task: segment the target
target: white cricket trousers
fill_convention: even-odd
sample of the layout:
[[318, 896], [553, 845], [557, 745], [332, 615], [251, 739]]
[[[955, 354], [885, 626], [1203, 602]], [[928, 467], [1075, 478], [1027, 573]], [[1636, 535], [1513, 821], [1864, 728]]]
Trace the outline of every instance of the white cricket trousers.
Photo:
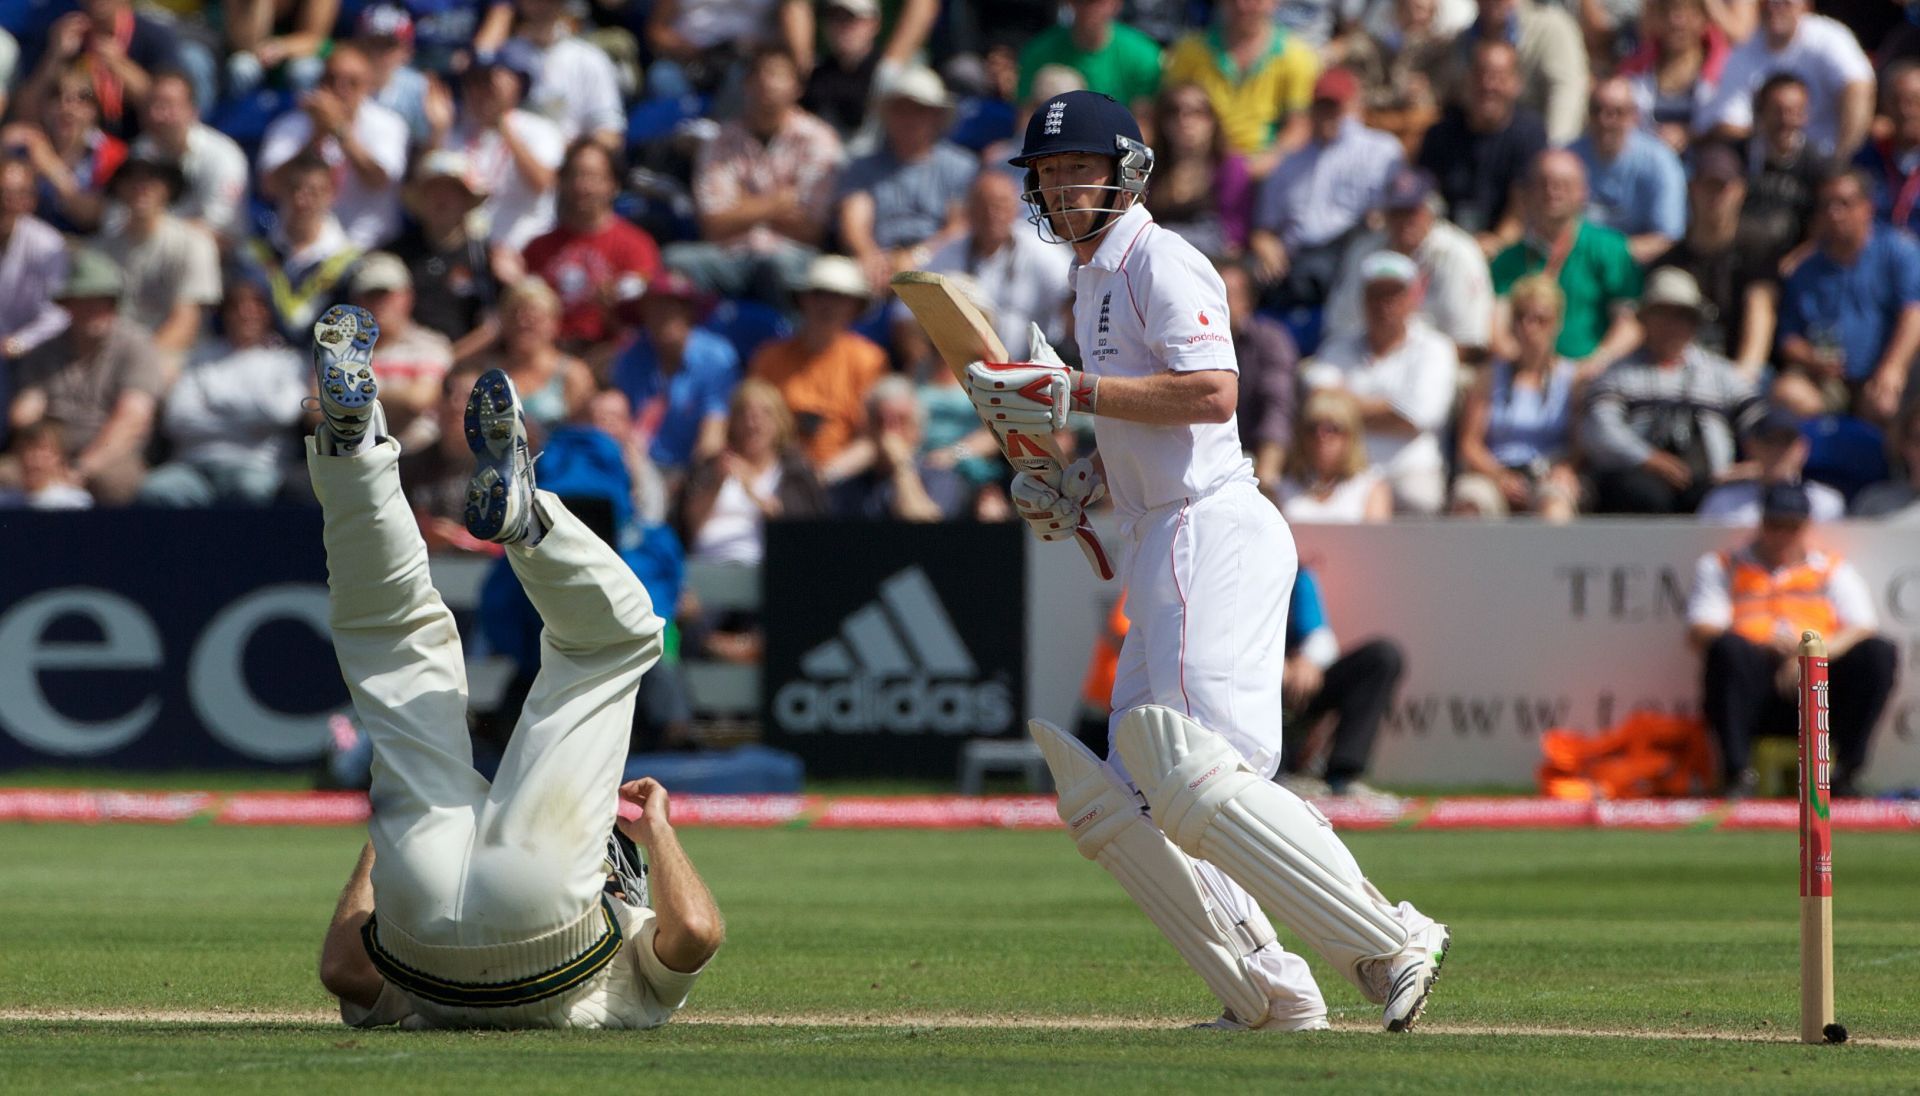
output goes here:
[[[1256, 772], [1269, 779], [1277, 769], [1281, 750], [1285, 629], [1298, 560], [1293, 536], [1277, 508], [1250, 479], [1231, 483], [1211, 494], [1152, 510], [1122, 524], [1128, 554], [1123, 571], [1130, 627], [1118, 657], [1109, 724], [1108, 766], [1132, 786], [1111, 736], [1128, 710], [1148, 703], [1179, 710], [1228, 740]], [[1275, 943], [1246, 958], [1250, 973], [1265, 986], [1276, 1019], [1324, 1015], [1327, 1006], [1305, 960]], [[1193, 860], [1198, 878], [1217, 904], [1238, 921], [1248, 920], [1259, 906], [1247, 892], [1207, 861]]]
[[[535, 548], [508, 547], [507, 558], [544, 622], [539, 672], [493, 782], [473, 770], [463, 654], [454, 619], [430, 582], [427, 551], [397, 477], [398, 445], [389, 438], [352, 457], [320, 455], [308, 439], [308, 467], [323, 510], [333, 641], [341, 671], [373, 748], [371, 841], [377, 854], [371, 881], [384, 945], [390, 927], [441, 959], [469, 954], [490, 978], [510, 967], [543, 970], [590, 943], [605, 878], [602, 863], [629, 741], [636, 684], [662, 652], [662, 626], [642, 585], [620, 558], [549, 493], [536, 493], [536, 506], [549, 531]], [[439, 969], [436, 975], [480, 977], [472, 970]]]

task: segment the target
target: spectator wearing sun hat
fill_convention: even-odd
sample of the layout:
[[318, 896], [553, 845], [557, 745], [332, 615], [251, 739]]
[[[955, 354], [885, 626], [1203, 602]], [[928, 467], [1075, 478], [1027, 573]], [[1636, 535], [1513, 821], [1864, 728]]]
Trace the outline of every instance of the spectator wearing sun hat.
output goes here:
[[1396, 512], [1429, 515], [1438, 513], [1445, 503], [1446, 464], [1440, 438], [1447, 425], [1455, 397], [1458, 361], [1452, 342], [1417, 315], [1419, 268], [1411, 257], [1385, 249], [1363, 259], [1361, 266], [1363, 324], [1359, 328], [1335, 332], [1303, 375], [1308, 388], [1342, 388], [1358, 399], [1368, 460], [1382, 468], [1392, 489]]
[[939, 75], [924, 67], [914, 66], [902, 70], [882, 85], [879, 108], [883, 138], [880, 149], [851, 163], [840, 178], [838, 194], [840, 237], [864, 271], [874, 292], [884, 291], [893, 272], [923, 267], [934, 250], [964, 232], [963, 206], [966, 190], [978, 168], [977, 159], [942, 137], [952, 119], [952, 102]]
[[885, 350], [850, 328], [869, 304], [871, 292], [860, 266], [847, 256], [825, 255], [816, 258], [795, 287], [800, 319], [793, 336], [762, 346], [752, 358], [749, 375], [778, 387], [794, 419], [799, 440], [817, 469], [822, 469], [860, 433], [865, 423], [865, 400], [868, 390], [888, 368]]
[[217, 250], [212, 236], [189, 225], [168, 210], [184, 190], [185, 179], [177, 164], [155, 158], [134, 158], [121, 165], [110, 184], [110, 195], [128, 211], [123, 224], [98, 238], [97, 246], [121, 268], [125, 287], [121, 297], [121, 313], [149, 334], [167, 375], [171, 378], [185, 353], [198, 341], [205, 313], [221, 300], [221, 277]]
[[393, 253], [403, 258], [414, 286], [414, 320], [454, 341], [457, 361], [493, 340], [493, 310], [501, 292], [486, 239], [468, 230], [471, 215], [484, 201], [488, 192], [474, 177], [465, 153], [442, 149], [423, 155], [403, 196], [413, 224], [393, 245]]
[[682, 471], [718, 453], [724, 446], [729, 400], [741, 374], [738, 352], [723, 336], [699, 326], [713, 299], [682, 272], [670, 269], [651, 284], [639, 302], [640, 333], [612, 364], [611, 385], [626, 394], [634, 416], [634, 429], [653, 463], [665, 472]]

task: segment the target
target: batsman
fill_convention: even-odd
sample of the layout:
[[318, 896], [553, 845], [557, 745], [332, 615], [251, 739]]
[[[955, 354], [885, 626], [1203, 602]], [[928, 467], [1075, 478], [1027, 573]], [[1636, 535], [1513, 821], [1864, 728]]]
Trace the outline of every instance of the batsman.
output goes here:
[[1063, 428], [1073, 410], [1093, 415], [1098, 450], [1051, 477], [1022, 473], [1010, 487], [1016, 508], [1043, 541], [1071, 537], [1088, 505], [1111, 492], [1124, 541], [1116, 553], [1132, 625], [1118, 660], [1106, 763], [1043, 720], [1029, 724], [1057, 779], [1060, 813], [1081, 853], [1110, 871], [1225, 1005], [1215, 1027], [1287, 1031], [1328, 1028], [1326, 1003], [1303, 958], [1282, 949], [1265, 913], [1271, 913], [1382, 1010], [1385, 1030], [1408, 1031], [1420, 1017], [1450, 943], [1448, 930], [1407, 903], [1391, 904], [1367, 878], [1319, 810], [1270, 781], [1280, 756], [1284, 630], [1298, 558], [1288, 525], [1258, 488], [1234, 421], [1239, 380], [1223, 283], [1206, 259], [1141, 205], [1155, 160], [1129, 110], [1107, 96], [1078, 90], [1055, 97], [1033, 113], [1014, 166], [1024, 168], [1029, 218], [1045, 240], [1073, 247], [1074, 328], [1084, 368], [1068, 369], [1057, 360], [969, 365], [965, 384], [985, 420], [1038, 433]]

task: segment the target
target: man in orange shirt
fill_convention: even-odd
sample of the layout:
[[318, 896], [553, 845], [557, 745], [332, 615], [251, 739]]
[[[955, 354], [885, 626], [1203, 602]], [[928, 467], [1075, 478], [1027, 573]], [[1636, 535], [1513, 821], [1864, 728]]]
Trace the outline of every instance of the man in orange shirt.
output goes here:
[[844, 256], [826, 254], [813, 260], [796, 289], [800, 320], [795, 335], [762, 347], [751, 360], [750, 375], [775, 385], [786, 400], [811, 463], [820, 470], [864, 428], [866, 393], [888, 368], [886, 354], [878, 345], [850, 329], [869, 304], [869, 285], [857, 262]]
[[1729, 798], [1751, 796], [1758, 776], [1748, 763], [1751, 740], [1761, 734], [1791, 734], [1796, 726], [1797, 652], [1803, 630], [1820, 632], [1830, 657], [1831, 732], [1835, 761], [1831, 793], [1837, 797], [1856, 797], [1872, 731], [1892, 692], [1898, 658], [1894, 644], [1875, 634], [1877, 619], [1871, 591], [1858, 571], [1835, 555], [1810, 547], [1811, 506], [1804, 486], [1777, 483], [1765, 489], [1759, 532], [1749, 543], [1734, 551], [1709, 553], [1699, 559], [1688, 606], [1689, 642], [1705, 654], [1703, 711], [1719, 745]]

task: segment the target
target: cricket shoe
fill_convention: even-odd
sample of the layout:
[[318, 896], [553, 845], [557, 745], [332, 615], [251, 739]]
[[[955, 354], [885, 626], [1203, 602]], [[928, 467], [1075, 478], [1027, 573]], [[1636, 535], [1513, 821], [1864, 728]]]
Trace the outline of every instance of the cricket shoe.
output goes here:
[[379, 336], [379, 326], [367, 309], [342, 304], [329, 309], [314, 325], [313, 364], [319, 407], [326, 426], [338, 448], [351, 449], [356, 446], [379, 419], [378, 388], [370, 358]]
[[509, 545], [525, 541], [532, 523], [534, 479], [524, 414], [516, 391], [506, 372], [494, 368], [477, 379], [467, 404], [464, 419], [465, 437], [478, 465], [469, 483], [465, 507], [465, 522], [474, 537]]
[[1384, 1002], [1383, 1025], [1388, 1032], [1407, 1032], [1415, 1026], [1438, 979], [1450, 942], [1450, 935], [1446, 925], [1430, 921], [1426, 926], [1410, 933], [1408, 943], [1396, 957], [1375, 961], [1369, 976]]

